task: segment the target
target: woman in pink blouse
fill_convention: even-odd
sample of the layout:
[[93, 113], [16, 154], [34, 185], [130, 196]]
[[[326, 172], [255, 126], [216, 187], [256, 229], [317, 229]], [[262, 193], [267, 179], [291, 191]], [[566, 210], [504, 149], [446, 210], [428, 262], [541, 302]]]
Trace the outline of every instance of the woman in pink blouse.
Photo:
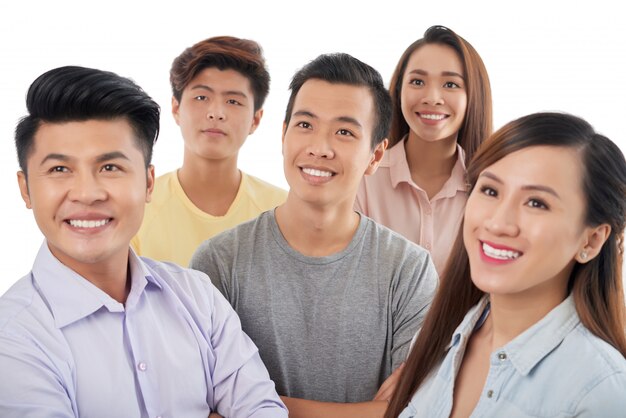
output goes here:
[[437, 271], [441, 274], [459, 227], [467, 195], [465, 176], [465, 162], [470, 159], [482, 141], [492, 132], [492, 104], [490, 83], [486, 69], [479, 55], [469, 43], [449, 29], [441, 26], [433, 26], [426, 31], [423, 38], [410, 45], [399, 60], [390, 83], [390, 93], [393, 100], [394, 108], [389, 147], [376, 173], [365, 177], [360, 186], [355, 205], [356, 210], [392, 229], [427, 249], [433, 257]]

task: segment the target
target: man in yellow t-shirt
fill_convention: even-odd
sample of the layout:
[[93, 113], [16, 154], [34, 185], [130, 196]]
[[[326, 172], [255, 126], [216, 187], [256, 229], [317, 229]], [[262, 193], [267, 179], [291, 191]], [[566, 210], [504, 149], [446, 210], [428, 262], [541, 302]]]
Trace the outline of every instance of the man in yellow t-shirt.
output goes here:
[[238, 152], [248, 136], [256, 130], [264, 113], [262, 107], [269, 90], [270, 77], [265, 65], [261, 47], [254, 41], [225, 36], [208, 38], [188, 48], [174, 60], [169, 74], [172, 88], [172, 113], [181, 130], [185, 146], [182, 168], [159, 177], [156, 181], [152, 202], [147, 205], [143, 224], [131, 244], [139, 255], [187, 266], [192, 255], [201, 242], [223, 231], [253, 218], [285, 201], [287, 192], [239, 170], [237, 166]]

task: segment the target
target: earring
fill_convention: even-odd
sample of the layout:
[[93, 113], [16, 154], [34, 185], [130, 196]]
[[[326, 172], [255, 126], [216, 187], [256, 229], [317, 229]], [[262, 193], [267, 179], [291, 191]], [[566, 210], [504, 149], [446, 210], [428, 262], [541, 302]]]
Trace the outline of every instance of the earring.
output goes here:
[[587, 252], [583, 250], [580, 254], [580, 258], [584, 261], [586, 260], [588, 256]]

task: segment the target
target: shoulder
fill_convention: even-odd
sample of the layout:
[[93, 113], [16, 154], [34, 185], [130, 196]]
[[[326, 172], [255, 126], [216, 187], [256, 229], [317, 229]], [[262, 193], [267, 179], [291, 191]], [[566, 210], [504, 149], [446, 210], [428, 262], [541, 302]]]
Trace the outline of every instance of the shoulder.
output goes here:
[[246, 187], [246, 192], [254, 203], [262, 210], [266, 210], [282, 204], [286, 199], [288, 192], [285, 190], [254, 176], [242, 172], [242, 176], [244, 176]]
[[204, 256], [212, 254], [218, 254], [222, 257], [229, 258], [235, 258], [239, 253], [257, 245], [257, 243], [265, 241], [270, 233], [272, 218], [269, 210], [262, 213], [255, 218], [240, 224], [235, 227], [222, 232], [213, 237], [202, 242], [195, 252], [192, 262], [199, 256]]
[[52, 314], [36, 289], [31, 273], [16, 282], [0, 299], [0, 332], [5, 332], [10, 333], [19, 329], [24, 330], [29, 327], [53, 327], [54, 323]]
[[194, 300], [196, 305], [201, 306], [210, 307], [212, 303], [214, 288], [207, 274], [201, 271], [182, 267], [175, 263], [159, 261], [144, 257], [140, 258], [148, 272], [159, 285], [170, 290], [180, 299], [184, 301]]
[[157, 211], [164, 206], [172, 203], [172, 198], [176, 195], [175, 191], [178, 185], [178, 183], [176, 171], [171, 171], [156, 178], [154, 189], [151, 196], [151, 201], [147, 204], [145, 209], [146, 213], [146, 216], [150, 216], [150, 213]]
[[365, 218], [367, 230], [365, 236], [368, 241], [376, 244], [379, 248], [380, 256], [388, 260], [391, 257], [396, 257], [402, 259], [413, 259], [422, 262], [427, 262], [430, 258], [429, 252], [422, 247], [410, 241], [398, 233], [366, 216], [362, 215]]

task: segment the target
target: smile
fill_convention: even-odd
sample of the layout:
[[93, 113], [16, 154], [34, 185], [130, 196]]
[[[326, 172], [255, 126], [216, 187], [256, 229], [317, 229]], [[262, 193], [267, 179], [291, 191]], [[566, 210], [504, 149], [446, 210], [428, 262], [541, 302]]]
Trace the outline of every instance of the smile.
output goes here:
[[309, 168], [302, 168], [302, 170], [305, 174], [318, 177], [330, 177], [334, 174], [332, 172]]
[[439, 121], [444, 119], [448, 117], [448, 115], [442, 114], [434, 114], [422, 113], [418, 113], [418, 114], [421, 118], [430, 120]]
[[72, 226], [78, 228], [96, 228], [101, 227], [107, 224], [111, 221], [111, 217], [107, 219], [97, 220], [69, 220], [68, 223]]
[[511, 250], [498, 249], [491, 246], [486, 243], [482, 242], [482, 249], [485, 255], [492, 258], [499, 260], [511, 260], [516, 259], [522, 254], [519, 252]]

